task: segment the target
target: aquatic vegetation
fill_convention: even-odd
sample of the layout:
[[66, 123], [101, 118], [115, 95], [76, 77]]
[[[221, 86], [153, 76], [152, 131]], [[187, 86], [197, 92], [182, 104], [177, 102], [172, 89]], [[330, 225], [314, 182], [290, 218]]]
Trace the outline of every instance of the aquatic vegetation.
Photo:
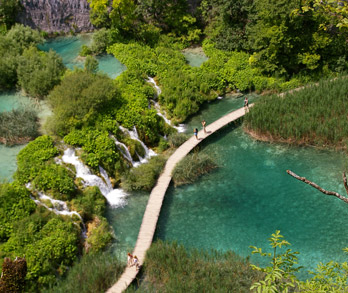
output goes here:
[[105, 292], [119, 278], [123, 271], [125, 265], [114, 255], [112, 255], [108, 252], [102, 252], [95, 254], [87, 254], [80, 258], [70, 270], [65, 278], [60, 278], [57, 282], [55, 286], [51, 286], [49, 289], [42, 291], [48, 293], [55, 293], [78, 292], [82, 293]]
[[186, 250], [183, 245], [177, 244], [176, 242], [170, 243], [157, 240], [150, 248], [147, 252], [144, 267], [145, 280], [139, 288], [141, 292], [151, 291], [172, 292], [248, 292], [252, 283], [260, 279], [261, 274], [252, 270], [250, 267], [249, 262], [230, 251], [225, 253], [220, 252], [216, 250], [204, 251], [193, 249]]
[[245, 118], [245, 125], [246, 129], [252, 131], [258, 136], [263, 136], [267, 139], [299, 144], [307, 144], [319, 146], [333, 146], [342, 148], [346, 148], [348, 133], [348, 124], [345, 118], [347, 114], [348, 98], [347, 100], [348, 84], [345, 77], [332, 80], [324, 80], [316, 85], [307, 86], [300, 90], [287, 93], [283, 96], [272, 95], [263, 97], [257, 101], [249, 114]]
[[196, 181], [199, 177], [205, 174], [218, 167], [216, 163], [207, 154], [201, 153], [194, 153], [186, 156], [183, 160], [178, 163], [173, 171], [173, 181], [176, 186], [192, 183]]
[[34, 109], [27, 108], [23, 109], [19, 109], [13, 110], [9, 112], [0, 112], [0, 143], [7, 145], [12, 145], [25, 143], [35, 138], [39, 135], [38, 130], [38, 118], [37, 113]]

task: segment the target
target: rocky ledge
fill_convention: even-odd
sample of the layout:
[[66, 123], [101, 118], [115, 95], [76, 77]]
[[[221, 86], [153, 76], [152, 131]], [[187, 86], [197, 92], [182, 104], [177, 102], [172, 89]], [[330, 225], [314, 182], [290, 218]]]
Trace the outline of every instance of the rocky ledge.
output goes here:
[[23, 7], [23, 9], [18, 17], [18, 21], [23, 24], [49, 33], [60, 32], [85, 32], [93, 30], [93, 26], [90, 22], [89, 15], [90, 8], [86, 0], [21, 0]]

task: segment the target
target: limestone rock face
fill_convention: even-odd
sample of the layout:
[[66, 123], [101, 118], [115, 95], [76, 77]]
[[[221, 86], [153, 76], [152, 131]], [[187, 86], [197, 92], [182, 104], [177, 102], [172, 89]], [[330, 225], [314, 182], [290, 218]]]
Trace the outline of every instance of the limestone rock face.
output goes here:
[[93, 30], [93, 26], [90, 22], [89, 15], [90, 8], [86, 0], [21, 0], [23, 7], [23, 9], [17, 18], [19, 22], [25, 25], [51, 33], [56, 32], [85, 32]]

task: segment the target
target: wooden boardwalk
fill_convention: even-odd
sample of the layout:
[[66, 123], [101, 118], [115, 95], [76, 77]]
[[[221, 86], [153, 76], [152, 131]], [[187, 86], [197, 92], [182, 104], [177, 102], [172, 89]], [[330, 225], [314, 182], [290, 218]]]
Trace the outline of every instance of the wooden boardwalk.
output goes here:
[[[153, 189], [150, 195], [143, 218], [142, 222], [133, 254], [137, 256], [139, 260], [139, 264], [142, 265], [145, 259], [146, 251], [150, 248], [156, 228], [157, 223], [165, 194], [171, 180], [172, 172], [177, 163], [182, 159], [195, 147], [206, 138], [221, 128], [245, 115], [244, 107], [237, 110], [226, 115], [207, 126], [206, 129], [207, 133], [204, 133], [203, 130], [199, 131], [198, 136], [198, 140], [193, 136], [189, 139], [176, 150], [167, 161], [163, 172], [159, 178], [156, 185]], [[119, 279], [106, 293], [120, 293], [127, 289], [127, 288], [132, 282], [135, 279], [138, 272], [134, 266], [132, 267], [127, 267], [122, 275]], [[252, 103], [249, 107], [253, 107]]]

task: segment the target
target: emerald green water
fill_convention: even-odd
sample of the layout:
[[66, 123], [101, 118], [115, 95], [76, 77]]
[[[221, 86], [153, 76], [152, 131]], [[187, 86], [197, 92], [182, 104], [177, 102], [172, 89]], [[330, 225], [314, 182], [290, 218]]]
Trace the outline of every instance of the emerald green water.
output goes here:
[[203, 63], [208, 60], [208, 57], [203, 53], [199, 53], [188, 51], [184, 51], [183, 54], [190, 65], [194, 67], [200, 67], [202, 63]]
[[[299, 261], [307, 269], [313, 269], [317, 263], [332, 260], [342, 261], [346, 260], [341, 249], [348, 246], [348, 238], [346, 232], [348, 225], [345, 220], [348, 215], [348, 206], [339, 200], [325, 195], [288, 175], [285, 171], [289, 169], [316, 182], [324, 188], [344, 193], [341, 172], [345, 166], [343, 154], [329, 151], [322, 151], [311, 148], [302, 148], [258, 142], [243, 133], [242, 128], [230, 125], [208, 139], [200, 151], [210, 154], [220, 166], [216, 171], [203, 177], [194, 184], [175, 188], [171, 186], [166, 194], [155, 237], [167, 240], [175, 240], [187, 247], [212, 248], [223, 250], [231, 249], [243, 256], [251, 255], [250, 245], [267, 248], [269, 235], [278, 229], [292, 245], [292, 249], [300, 252]], [[148, 195], [135, 195], [128, 197], [128, 206], [108, 211], [108, 216], [115, 230], [118, 241], [118, 249], [128, 249], [134, 246]], [[210, 104], [189, 122], [188, 131], [198, 125], [203, 117], [209, 123], [230, 111], [243, 105], [243, 99], [226, 99]], [[252, 262], [260, 262], [259, 258], [251, 257]]]
[[[49, 40], [39, 47], [41, 50], [48, 51], [51, 49], [57, 52], [61, 56], [66, 67], [73, 69], [74, 67], [83, 68], [84, 64], [84, 58], [77, 58], [82, 45], [89, 45], [91, 42], [91, 34], [86, 34], [84, 35], [59, 37]], [[97, 57], [99, 64], [99, 70], [107, 74], [110, 78], [115, 78], [123, 72], [127, 68], [116, 59], [116, 58], [111, 55], [103, 55]]]

